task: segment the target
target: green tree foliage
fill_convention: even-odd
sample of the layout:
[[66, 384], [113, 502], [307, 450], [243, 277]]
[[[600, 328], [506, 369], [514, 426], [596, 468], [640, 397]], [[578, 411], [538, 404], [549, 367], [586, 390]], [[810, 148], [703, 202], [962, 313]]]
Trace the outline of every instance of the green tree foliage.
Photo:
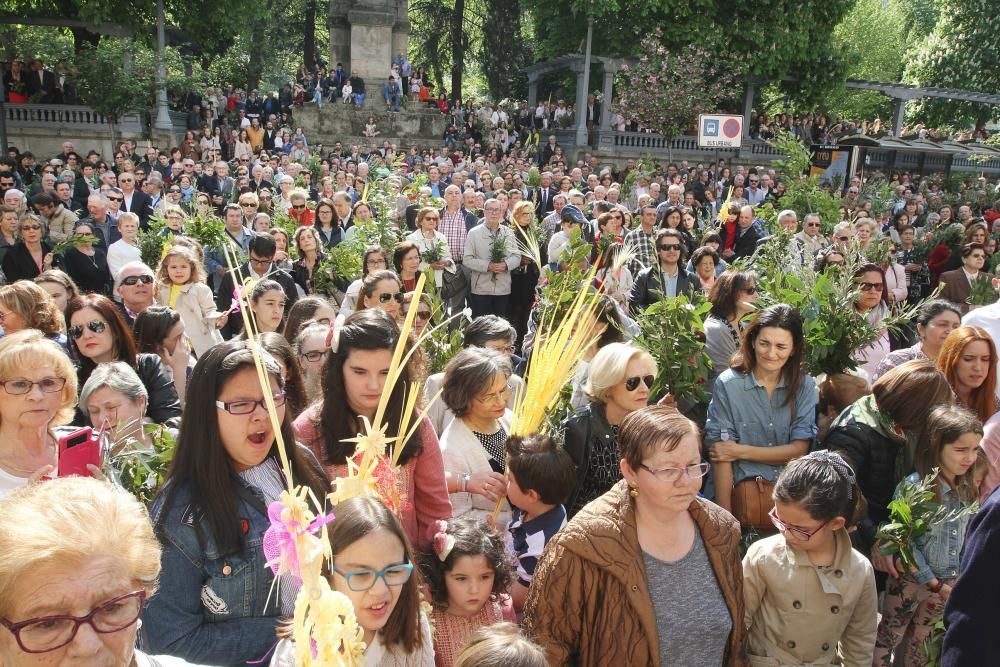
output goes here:
[[[155, 69], [155, 62], [135, 62], [135, 56], [148, 54], [134, 52], [129, 42], [122, 40], [105, 40], [97, 47], [85, 45], [76, 61], [76, 73], [73, 80], [82, 102], [109, 119], [114, 142], [114, 125], [128, 112], [148, 109], [153, 96]], [[133, 70], [131, 74], [123, 73], [123, 63], [127, 53], [133, 56]]]
[[709, 51], [720, 62], [761, 78], [776, 80], [789, 76], [799, 79], [790, 92], [806, 100], [819, 100], [831, 83], [842, 77], [843, 64], [832, 41], [832, 31], [852, 5], [853, 1], [802, 0], [798, 2], [779, 0], [613, 0], [597, 3], [586, 0], [552, 0], [534, 3], [531, 8], [540, 57], [549, 57], [578, 51], [586, 32], [586, 22], [581, 19], [589, 12], [595, 16], [594, 53], [636, 56], [640, 54], [642, 39], [653, 27], [662, 29], [664, 46], [676, 52], [695, 44]]
[[478, 60], [486, 80], [489, 92], [495, 101], [510, 97], [525, 98], [527, 93], [527, 78], [518, 70], [529, 62], [530, 50], [522, 30], [520, 0], [492, 0], [486, 4], [481, 46], [478, 50]]
[[[939, 0], [940, 16], [933, 31], [925, 37], [909, 58], [905, 72], [905, 81], [918, 85], [960, 89], [989, 93], [1000, 93], [1000, 16], [991, 0]], [[952, 126], [962, 122], [976, 123], [1000, 116], [1000, 107], [941, 99], [925, 98], [912, 103], [908, 109], [913, 119], [934, 126]]]

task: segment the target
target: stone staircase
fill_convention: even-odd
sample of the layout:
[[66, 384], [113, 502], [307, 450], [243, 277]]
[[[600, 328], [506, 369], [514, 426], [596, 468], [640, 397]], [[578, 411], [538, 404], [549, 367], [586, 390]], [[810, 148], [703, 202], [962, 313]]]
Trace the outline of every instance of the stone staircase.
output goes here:
[[[293, 114], [293, 125], [302, 127], [311, 146], [321, 142], [327, 149], [340, 140], [346, 150], [352, 145], [367, 146], [374, 144], [379, 146], [387, 140], [401, 148], [408, 148], [413, 145], [421, 147], [439, 147], [443, 142], [443, 135], [448, 126], [448, 117], [436, 110], [411, 102], [399, 112], [386, 112], [380, 98], [368, 97], [364, 106], [358, 107], [338, 102], [334, 103], [326, 102], [321, 109], [312, 103], [295, 108]], [[363, 135], [369, 116], [374, 116], [379, 136], [369, 139]]]

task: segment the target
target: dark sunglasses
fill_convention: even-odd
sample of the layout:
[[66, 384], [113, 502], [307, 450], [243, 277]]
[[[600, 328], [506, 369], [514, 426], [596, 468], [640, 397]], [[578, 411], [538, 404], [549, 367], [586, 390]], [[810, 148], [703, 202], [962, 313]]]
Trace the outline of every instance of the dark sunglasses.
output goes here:
[[753, 295], [758, 293], [758, 289], [754, 286], [750, 286], [742, 289], [742, 292], [748, 295]]
[[294, 205], [291, 207], [295, 210], [302, 210], [306, 208], [306, 206], [304, 205]]
[[154, 278], [149, 275], [134, 275], [123, 278], [120, 285], [129, 286], [135, 286], [138, 282], [146, 285], [154, 283]]
[[861, 282], [859, 285], [860, 289], [865, 292], [872, 291], [882, 292], [884, 288], [884, 283], [879, 283]]
[[665, 244], [660, 246], [659, 244], [658, 249], [662, 251], [680, 251], [682, 247], [680, 244]]
[[[92, 320], [86, 324], [87, 329], [96, 334], [99, 334], [105, 331], [107, 324], [100, 320]], [[78, 340], [84, 334], [84, 328], [80, 325], [75, 325], [68, 328], [68, 334], [71, 339]]]
[[402, 292], [395, 293], [381, 293], [378, 298], [380, 303], [384, 304], [389, 302], [390, 300], [395, 299], [397, 303], [402, 303], [404, 296]]
[[639, 383], [642, 382], [646, 388], [652, 388], [655, 379], [653, 375], [648, 375], [644, 376], [638, 376], [630, 377], [625, 380], [625, 387], [629, 392], [634, 391], [639, 387]]
[[108, 197], [108, 200], [111, 201], [119, 202], [123, 202], [123, 198], [115, 197]]

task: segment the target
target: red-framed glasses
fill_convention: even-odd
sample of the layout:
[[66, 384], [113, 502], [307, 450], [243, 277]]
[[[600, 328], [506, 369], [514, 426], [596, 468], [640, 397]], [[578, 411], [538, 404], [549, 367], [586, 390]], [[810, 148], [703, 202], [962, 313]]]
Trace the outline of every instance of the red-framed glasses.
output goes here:
[[89, 614], [79, 617], [64, 615], [39, 617], [15, 623], [0, 617], [0, 624], [7, 628], [14, 636], [21, 650], [27, 653], [44, 653], [58, 649], [73, 641], [81, 624], [88, 623], [97, 633], [108, 634], [120, 631], [136, 623], [142, 612], [146, 596], [146, 590], [139, 590], [110, 599], [93, 608]]

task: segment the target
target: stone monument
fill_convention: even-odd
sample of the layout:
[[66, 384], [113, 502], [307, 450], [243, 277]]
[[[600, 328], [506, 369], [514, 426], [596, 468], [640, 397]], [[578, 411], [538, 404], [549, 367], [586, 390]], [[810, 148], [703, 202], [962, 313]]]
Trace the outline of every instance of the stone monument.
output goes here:
[[389, 68], [394, 57], [401, 52], [405, 54], [407, 50], [410, 25], [408, 19], [408, 0], [330, 0], [328, 20], [330, 39], [331, 68], [341, 61], [349, 74], [354, 69], [365, 81], [369, 99], [375, 94], [380, 100], [382, 85], [388, 77]]

